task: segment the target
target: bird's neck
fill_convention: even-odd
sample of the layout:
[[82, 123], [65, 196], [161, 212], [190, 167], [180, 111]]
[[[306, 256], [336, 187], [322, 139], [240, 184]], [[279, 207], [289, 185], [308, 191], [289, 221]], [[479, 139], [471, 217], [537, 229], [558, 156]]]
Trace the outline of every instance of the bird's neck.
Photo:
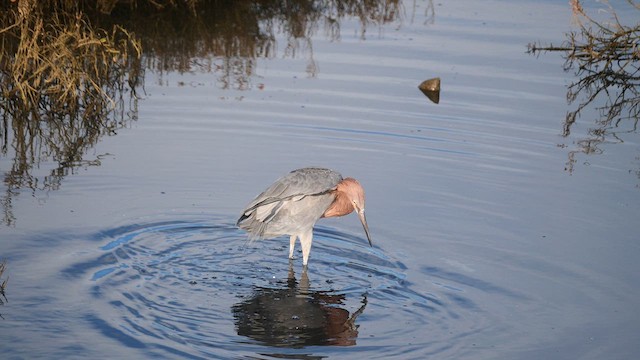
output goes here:
[[322, 217], [332, 217], [343, 216], [349, 214], [353, 211], [353, 206], [351, 202], [344, 192], [340, 191], [335, 191], [336, 196], [334, 200], [324, 213]]

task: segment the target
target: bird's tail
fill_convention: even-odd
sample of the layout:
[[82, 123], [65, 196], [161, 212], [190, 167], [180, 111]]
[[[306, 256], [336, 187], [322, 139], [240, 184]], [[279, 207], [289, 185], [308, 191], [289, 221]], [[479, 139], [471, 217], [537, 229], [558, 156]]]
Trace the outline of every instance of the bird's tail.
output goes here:
[[236, 226], [241, 229], [246, 230], [249, 236], [249, 240], [252, 241], [263, 238], [265, 233], [267, 229], [267, 223], [257, 220], [254, 211], [249, 211], [242, 214], [236, 223]]

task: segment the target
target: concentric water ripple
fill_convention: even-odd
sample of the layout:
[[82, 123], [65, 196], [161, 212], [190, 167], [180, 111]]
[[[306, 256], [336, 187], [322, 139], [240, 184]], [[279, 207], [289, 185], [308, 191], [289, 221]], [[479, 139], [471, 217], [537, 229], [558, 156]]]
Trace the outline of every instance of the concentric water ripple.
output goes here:
[[[364, 239], [321, 226], [316, 228], [314, 245], [308, 270], [303, 269], [299, 252], [293, 262], [288, 260], [288, 238], [248, 242], [245, 234], [223, 219], [189, 222], [171, 221], [130, 225], [104, 231], [96, 235], [100, 244], [98, 253], [64, 270], [70, 276], [84, 278], [88, 285], [93, 310], [83, 317], [102, 334], [125, 345], [157, 356], [220, 357], [237, 357], [246, 351], [246, 357], [258, 354], [273, 357], [314, 353], [332, 353], [330, 345], [358, 347], [393, 355], [389, 352], [411, 353], [440, 352], [438, 334], [449, 336], [450, 319], [456, 319], [456, 309], [447, 309], [436, 295], [415, 292], [405, 278], [406, 266], [379, 248], [370, 248]], [[413, 331], [426, 325], [438, 330], [428, 341]]]

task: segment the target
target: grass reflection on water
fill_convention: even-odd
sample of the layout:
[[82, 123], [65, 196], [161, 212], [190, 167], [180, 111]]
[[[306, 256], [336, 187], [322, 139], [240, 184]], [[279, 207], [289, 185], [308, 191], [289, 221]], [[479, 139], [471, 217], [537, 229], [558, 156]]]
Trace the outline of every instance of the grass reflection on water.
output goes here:
[[[163, 73], [201, 71], [215, 73], [221, 89], [249, 90], [257, 59], [275, 57], [277, 50], [276, 35], [285, 34], [284, 54], [293, 58], [307, 55], [308, 62], [307, 71], [310, 76], [317, 74], [311, 38], [321, 26], [331, 39], [340, 39], [340, 19], [353, 16], [360, 19], [362, 37], [368, 27], [398, 21], [402, 2], [398, 0], [294, 1], [285, 5], [273, 1], [205, 2], [186, 0], [182, 1], [85, 2], [65, 1], [24, 1], [5, 3], [0, 23], [0, 106], [0, 154], [12, 162], [10, 169], [4, 171], [5, 192], [0, 198], [3, 212], [2, 223], [14, 226], [13, 200], [26, 188], [33, 193], [58, 189], [65, 177], [79, 167], [100, 166], [100, 156], [88, 158], [86, 153], [105, 135], [113, 135], [137, 118], [137, 104], [145, 70], [157, 72], [161, 82]], [[40, 165], [50, 161], [56, 164], [46, 174], [36, 170]]]

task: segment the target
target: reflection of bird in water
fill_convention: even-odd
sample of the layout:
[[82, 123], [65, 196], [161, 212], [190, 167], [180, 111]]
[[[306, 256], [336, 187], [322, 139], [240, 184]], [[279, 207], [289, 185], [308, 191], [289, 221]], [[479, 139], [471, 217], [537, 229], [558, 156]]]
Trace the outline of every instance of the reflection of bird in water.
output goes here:
[[344, 216], [356, 210], [370, 245], [372, 245], [365, 214], [365, 201], [364, 190], [357, 180], [350, 178], [344, 178], [338, 173], [330, 169], [316, 168], [303, 168], [291, 172], [278, 180], [258, 196], [243, 210], [242, 214], [237, 222], [237, 226], [248, 231], [253, 238], [269, 238], [284, 235], [290, 235], [290, 247], [289, 258], [293, 257], [296, 237], [300, 239], [303, 255], [303, 265], [307, 265], [312, 242], [314, 224], [322, 217]]
[[364, 310], [367, 303], [366, 293], [362, 295], [362, 306], [350, 315], [348, 310], [340, 307], [345, 299], [345, 294], [332, 294], [321, 291], [313, 291], [309, 289], [309, 281], [306, 269], [304, 269], [299, 284], [296, 280], [293, 270], [292, 262], [290, 263], [289, 274], [286, 287], [278, 289], [266, 288], [257, 288], [251, 298], [233, 306], [233, 312], [238, 334], [252, 339], [268, 346], [299, 348], [307, 346], [318, 345], [350, 346], [355, 345], [358, 332], [355, 320]]

